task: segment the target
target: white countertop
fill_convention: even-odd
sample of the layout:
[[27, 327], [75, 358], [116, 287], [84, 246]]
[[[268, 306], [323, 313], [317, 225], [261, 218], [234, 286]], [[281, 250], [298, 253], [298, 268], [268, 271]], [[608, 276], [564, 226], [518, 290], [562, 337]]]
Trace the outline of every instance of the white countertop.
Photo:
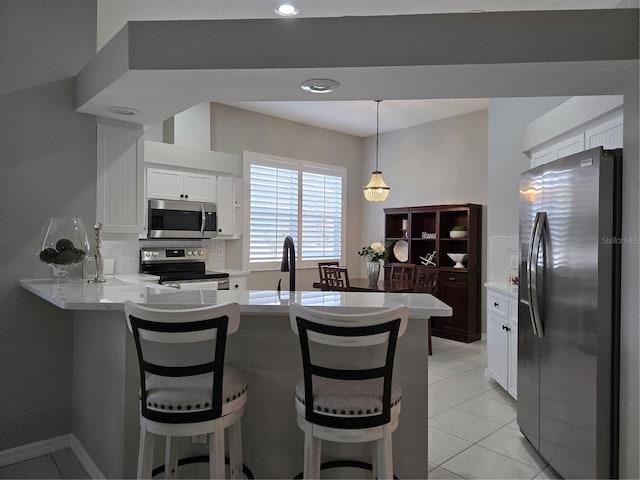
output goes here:
[[336, 307], [353, 311], [375, 308], [386, 308], [402, 304], [407, 306], [411, 317], [426, 318], [432, 316], [452, 316], [452, 311], [450, 307], [431, 295], [422, 293], [345, 292], [311, 291], [295, 291], [292, 298], [289, 291], [243, 290], [181, 290], [156, 284], [158, 276], [131, 274], [107, 277], [107, 282], [102, 284], [92, 284], [86, 279], [74, 278], [61, 281], [54, 279], [19, 280], [20, 286], [58, 307], [67, 310], [123, 310], [123, 303], [128, 300], [139, 303], [165, 305], [188, 306], [224, 303], [234, 301], [240, 304], [242, 313], [265, 315], [287, 315], [290, 300], [307, 306]]

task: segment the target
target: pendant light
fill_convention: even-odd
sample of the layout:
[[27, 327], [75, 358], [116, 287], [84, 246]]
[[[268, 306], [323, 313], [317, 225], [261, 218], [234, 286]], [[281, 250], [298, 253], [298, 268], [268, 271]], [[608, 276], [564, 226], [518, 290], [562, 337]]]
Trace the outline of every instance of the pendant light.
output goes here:
[[387, 199], [391, 190], [384, 181], [382, 176], [382, 172], [378, 169], [379, 141], [379, 108], [381, 100], [376, 100], [377, 106], [376, 146], [376, 168], [372, 173], [369, 183], [364, 188], [364, 195], [366, 200], [372, 202], [381, 202]]

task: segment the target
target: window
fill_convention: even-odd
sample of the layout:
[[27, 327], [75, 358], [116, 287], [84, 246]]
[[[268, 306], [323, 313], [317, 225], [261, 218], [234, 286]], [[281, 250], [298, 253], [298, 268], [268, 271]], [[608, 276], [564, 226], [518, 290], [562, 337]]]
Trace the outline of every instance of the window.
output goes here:
[[317, 164], [244, 151], [245, 177], [250, 180], [247, 198], [249, 225], [248, 252], [250, 267], [254, 269], [265, 269], [278, 268], [282, 259], [284, 237], [290, 234], [294, 239], [297, 260], [301, 266], [315, 266], [320, 260], [340, 260], [342, 256], [343, 236], [343, 205], [346, 168]]

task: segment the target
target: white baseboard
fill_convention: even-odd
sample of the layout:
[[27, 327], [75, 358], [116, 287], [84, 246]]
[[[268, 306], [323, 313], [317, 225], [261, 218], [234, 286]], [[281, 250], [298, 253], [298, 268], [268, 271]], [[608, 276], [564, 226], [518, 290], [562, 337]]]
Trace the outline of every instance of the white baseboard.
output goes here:
[[33, 459], [44, 455], [48, 455], [68, 448], [71, 449], [91, 479], [100, 479], [105, 478], [74, 434], [66, 434], [1, 451], [0, 452], [0, 468], [5, 466]]
[[105, 477], [96, 465], [91, 457], [82, 445], [75, 435], [71, 434], [71, 438], [70, 447], [73, 452], [76, 456], [83, 467], [91, 479], [104, 479]]
[[70, 447], [70, 440], [71, 434], [67, 434], [8, 449], [0, 452], [0, 467], [2, 467], [53, 453]]

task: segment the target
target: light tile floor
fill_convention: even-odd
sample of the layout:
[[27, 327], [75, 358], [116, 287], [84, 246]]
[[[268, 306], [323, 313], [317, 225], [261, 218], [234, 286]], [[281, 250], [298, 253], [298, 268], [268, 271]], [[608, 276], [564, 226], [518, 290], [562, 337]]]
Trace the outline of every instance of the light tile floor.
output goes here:
[[[516, 402], [494, 381], [485, 377], [486, 357], [486, 345], [483, 341], [466, 344], [433, 337], [433, 356], [429, 357], [429, 479], [555, 479], [559, 477], [533, 449], [524, 438], [518, 428], [516, 420]], [[70, 449], [56, 453], [0, 468], [0, 479], [32, 479], [41, 478], [54, 479], [89, 478]]]
[[433, 356], [429, 357], [429, 444], [429, 479], [554, 479], [559, 477], [535, 451], [519, 431], [516, 420], [516, 401], [493, 380], [485, 377], [486, 359], [486, 343], [480, 341], [466, 344], [433, 337]]
[[70, 449], [66, 449], [61, 451], [39, 457], [0, 468], [0, 479], [88, 479], [88, 475]]

